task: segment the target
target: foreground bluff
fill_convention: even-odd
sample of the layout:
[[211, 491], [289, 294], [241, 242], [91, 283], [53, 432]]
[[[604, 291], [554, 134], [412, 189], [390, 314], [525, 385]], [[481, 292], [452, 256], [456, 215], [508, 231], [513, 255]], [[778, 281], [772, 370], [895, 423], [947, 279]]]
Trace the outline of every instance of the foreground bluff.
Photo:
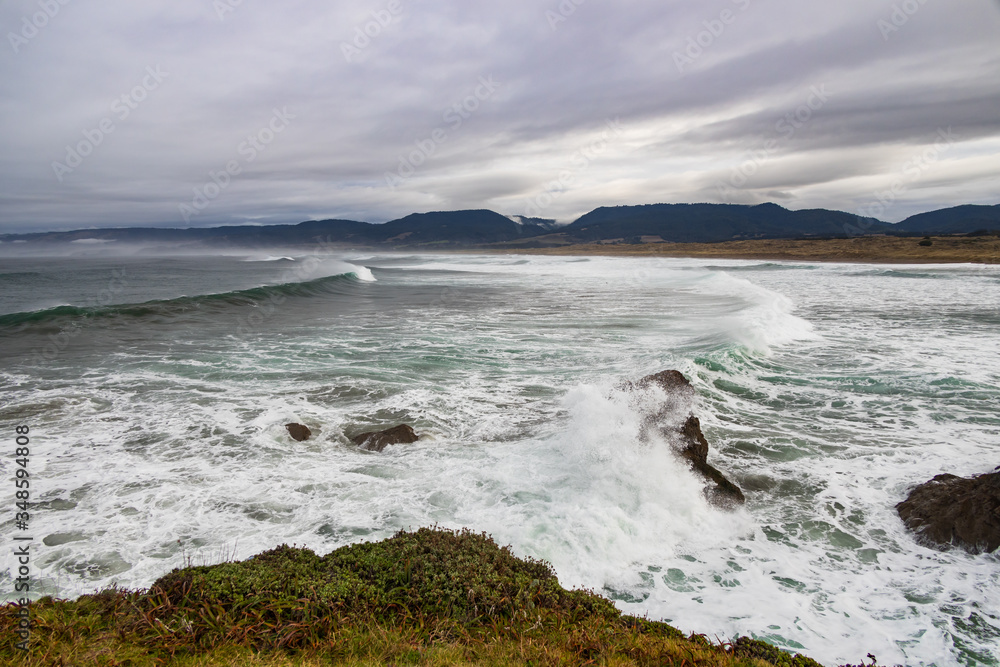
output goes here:
[[936, 546], [960, 546], [973, 553], [992, 552], [1000, 548], [1000, 471], [971, 478], [963, 478], [949, 474], [939, 475], [913, 489], [906, 500], [896, 506], [897, 511], [907, 527], [916, 532], [921, 540]]
[[706, 495], [713, 504], [725, 507], [732, 507], [745, 502], [745, 497], [740, 488], [707, 461], [709, 445], [700, 427], [700, 420], [691, 412], [695, 391], [685, 376], [677, 370], [669, 370], [644, 377], [637, 382], [624, 384], [621, 388], [627, 391], [647, 393], [650, 388], [660, 389], [666, 395], [653, 396], [639, 408], [645, 413], [644, 437], [648, 436], [649, 430], [656, 429], [678, 452], [681, 456], [690, 462], [692, 468], [710, 483], [706, 488]]

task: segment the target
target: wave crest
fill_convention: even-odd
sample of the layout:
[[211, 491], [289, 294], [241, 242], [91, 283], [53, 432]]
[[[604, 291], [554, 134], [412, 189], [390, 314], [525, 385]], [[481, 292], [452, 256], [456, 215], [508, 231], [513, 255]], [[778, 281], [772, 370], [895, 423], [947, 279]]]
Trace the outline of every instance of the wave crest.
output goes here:
[[[294, 275], [282, 276], [282, 279], [293, 279], [302, 276], [304, 280], [286, 282], [227, 292], [191, 296], [185, 295], [170, 299], [154, 300], [138, 303], [128, 303], [94, 306], [61, 305], [34, 311], [13, 313], [0, 316], [0, 328], [51, 324], [65, 319], [125, 317], [137, 318], [178, 314], [194, 309], [221, 308], [245, 305], [249, 302], [273, 300], [291, 297], [303, 298], [318, 297], [334, 294], [342, 294], [351, 284], [377, 282], [376, 278], [367, 267], [351, 265], [343, 262], [336, 262], [339, 273], [326, 274], [332, 265], [324, 263], [305, 272], [293, 271]], [[319, 277], [309, 277], [317, 273]]]

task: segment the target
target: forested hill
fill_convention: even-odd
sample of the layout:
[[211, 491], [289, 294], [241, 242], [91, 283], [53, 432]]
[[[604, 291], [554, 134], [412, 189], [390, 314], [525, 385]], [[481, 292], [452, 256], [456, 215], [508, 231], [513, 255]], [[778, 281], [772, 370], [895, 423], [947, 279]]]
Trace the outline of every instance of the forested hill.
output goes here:
[[726, 204], [659, 204], [635, 206], [600, 207], [567, 225], [557, 227], [552, 220], [503, 215], [486, 209], [412, 214], [383, 224], [337, 219], [304, 222], [297, 224], [260, 226], [252, 225], [180, 229], [158, 228], [118, 228], [0, 235], [3, 245], [27, 243], [34, 247], [44, 244], [100, 245], [113, 243], [183, 247], [266, 247], [311, 245], [323, 243], [369, 248], [445, 249], [463, 247], [529, 247], [599, 242], [717, 242], [744, 239], [786, 239], [842, 237], [863, 234], [917, 235], [930, 234], [964, 234], [1000, 230], [1000, 206], [967, 205], [920, 214], [894, 224], [839, 211], [816, 209], [793, 211], [771, 203], [753, 206]]

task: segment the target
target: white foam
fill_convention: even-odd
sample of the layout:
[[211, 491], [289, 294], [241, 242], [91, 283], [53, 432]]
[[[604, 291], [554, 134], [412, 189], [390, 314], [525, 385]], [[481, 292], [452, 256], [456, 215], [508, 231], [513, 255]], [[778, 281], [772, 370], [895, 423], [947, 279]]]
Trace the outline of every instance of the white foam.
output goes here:
[[287, 256], [275, 256], [271, 255], [261, 258], [257, 257], [253, 257], [242, 260], [248, 262], [269, 262], [286, 261], [293, 262], [297, 260], [293, 257]]
[[360, 280], [366, 282], [376, 282], [377, 280], [369, 268], [362, 266], [358, 266], [351, 272]]
[[352, 274], [362, 281], [373, 282], [377, 280], [367, 267], [351, 263], [336, 257], [322, 256], [309, 256], [297, 261], [295, 265], [283, 271], [268, 283], [273, 285], [306, 282], [334, 276]]
[[723, 326], [732, 339], [759, 353], [770, 354], [774, 347], [800, 341], [816, 341], [820, 339], [811, 323], [793, 314], [796, 306], [787, 296], [755, 284], [746, 279], [735, 277], [728, 273], [720, 272], [712, 275], [706, 291], [713, 294], [729, 295], [746, 305]]

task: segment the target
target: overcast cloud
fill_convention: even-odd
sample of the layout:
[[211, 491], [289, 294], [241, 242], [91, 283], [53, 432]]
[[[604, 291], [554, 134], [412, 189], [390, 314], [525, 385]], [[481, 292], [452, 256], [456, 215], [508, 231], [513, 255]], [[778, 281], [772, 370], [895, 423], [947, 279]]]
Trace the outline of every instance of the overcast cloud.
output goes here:
[[922, 211], [965, 203], [1000, 202], [1000, 3], [996, 0], [709, 0], [514, 0], [482, 4], [456, 0], [290, 0], [280, 3], [257, 0], [5, 0], [0, 11], [0, 228], [7, 232], [132, 225], [199, 226], [341, 218], [380, 222], [414, 212], [477, 208], [570, 221], [597, 206], [667, 202], [776, 202], [790, 208], [868, 209], [893, 186], [874, 213], [893, 222]]

